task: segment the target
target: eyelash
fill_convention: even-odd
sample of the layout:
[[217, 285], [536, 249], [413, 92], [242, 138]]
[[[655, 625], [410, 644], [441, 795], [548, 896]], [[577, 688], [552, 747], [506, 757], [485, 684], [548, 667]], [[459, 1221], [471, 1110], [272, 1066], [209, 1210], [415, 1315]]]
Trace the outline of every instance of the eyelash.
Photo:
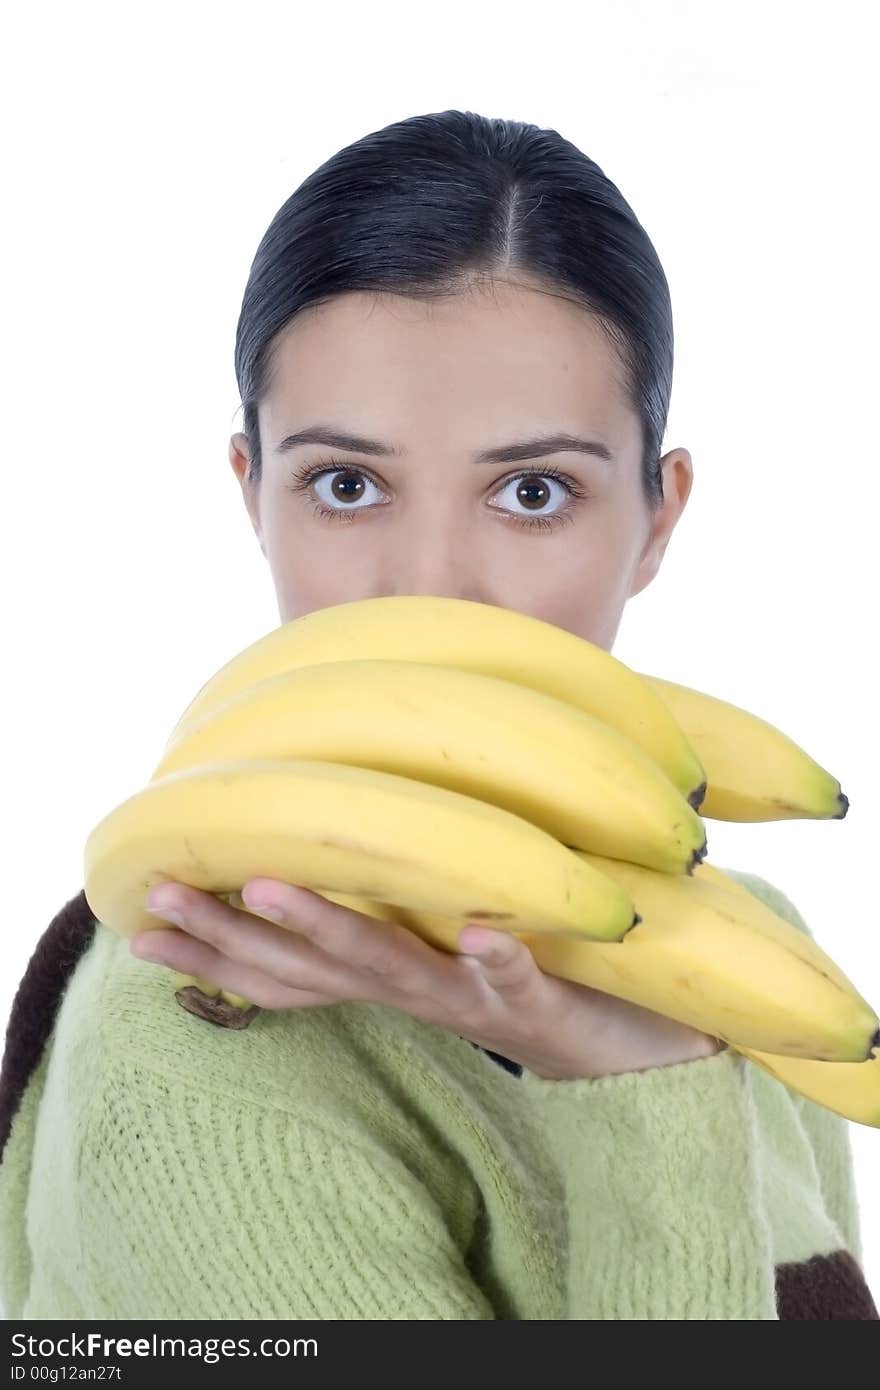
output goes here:
[[[570, 477], [551, 467], [545, 467], [539, 471], [533, 470], [511, 476], [501, 483], [499, 491], [510, 482], [529, 476], [554, 479], [562, 484], [569, 492], [569, 499], [559, 511], [549, 516], [522, 517], [509, 514], [509, 520], [528, 529], [537, 528], [549, 530], [559, 524], [571, 522], [572, 503], [585, 499], [589, 494]], [[378, 487], [378, 483], [366, 469], [331, 458], [327, 464], [303, 468], [293, 472], [291, 481], [286, 485], [289, 491], [296, 493], [305, 492], [312, 483], [322, 476], [338, 471], [362, 475], [368, 478]], [[316, 514], [329, 520], [341, 520], [346, 514], [346, 509], [330, 508], [316, 499], [311, 499], [313, 508]], [[347, 509], [350, 513], [364, 508]]]

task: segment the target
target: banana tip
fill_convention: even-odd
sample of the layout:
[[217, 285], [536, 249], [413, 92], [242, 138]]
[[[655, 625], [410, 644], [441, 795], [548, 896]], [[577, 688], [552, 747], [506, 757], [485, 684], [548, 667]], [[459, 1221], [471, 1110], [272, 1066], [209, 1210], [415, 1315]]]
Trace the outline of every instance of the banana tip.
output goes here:
[[694, 850], [686, 869], [687, 875], [693, 875], [694, 870], [705, 858], [707, 854], [707, 839], [705, 836], [701, 845]]
[[849, 801], [845, 794], [841, 791], [837, 798], [838, 810], [832, 818], [837, 819], [843, 819], [846, 815], [849, 808]]
[[204, 1020], [222, 1027], [236, 1029], [247, 1028], [260, 1011], [255, 1004], [243, 1010], [219, 996], [209, 996], [192, 984], [175, 991], [175, 1000], [186, 1010]]
[[698, 810], [705, 798], [707, 790], [707, 782], [705, 779], [688, 797], [688, 801], [693, 809]]

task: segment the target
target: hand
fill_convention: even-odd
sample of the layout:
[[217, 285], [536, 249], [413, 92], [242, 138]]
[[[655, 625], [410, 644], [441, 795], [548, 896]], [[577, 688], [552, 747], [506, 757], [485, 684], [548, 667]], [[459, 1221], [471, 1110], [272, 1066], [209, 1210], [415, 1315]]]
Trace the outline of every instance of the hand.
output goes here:
[[[161, 917], [178, 910], [183, 930], [151, 929], [133, 936], [129, 949], [183, 973], [199, 976], [272, 1011], [361, 1000], [391, 1006], [501, 1054], [547, 1080], [587, 1078], [673, 1064], [711, 1055], [722, 1047], [716, 1040], [651, 1011], [541, 971], [525, 944], [510, 934], [467, 924], [458, 937], [460, 955], [433, 947], [407, 928], [345, 908], [306, 888], [256, 877], [243, 886], [241, 897], [250, 911], [244, 912], [208, 893], [177, 882], [163, 884], [150, 891], [147, 906], [157, 908]], [[280, 926], [252, 914], [271, 908], [282, 914]]]

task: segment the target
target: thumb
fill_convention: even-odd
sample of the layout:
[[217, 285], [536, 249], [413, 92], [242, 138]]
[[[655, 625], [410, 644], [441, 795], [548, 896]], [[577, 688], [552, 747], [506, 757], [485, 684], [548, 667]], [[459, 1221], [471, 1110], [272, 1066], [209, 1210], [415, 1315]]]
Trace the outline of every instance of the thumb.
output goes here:
[[541, 981], [543, 975], [525, 944], [512, 934], [476, 926], [468, 925], [459, 932], [458, 947], [473, 968], [479, 969], [483, 977], [500, 995], [509, 1000], [521, 999], [531, 993]]

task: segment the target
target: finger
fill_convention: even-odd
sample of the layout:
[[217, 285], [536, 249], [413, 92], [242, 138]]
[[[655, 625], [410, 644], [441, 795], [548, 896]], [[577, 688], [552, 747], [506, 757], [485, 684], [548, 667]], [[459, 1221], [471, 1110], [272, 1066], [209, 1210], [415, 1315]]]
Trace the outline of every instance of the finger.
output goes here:
[[414, 996], [454, 987], [458, 977], [453, 956], [431, 946], [407, 928], [395, 922], [372, 917], [329, 901], [320, 894], [297, 885], [290, 885], [271, 880], [252, 880], [242, 888], [242, 901], [255, 909], [270, 904], [282, 914], [282, 924], [305, 936], [309, 942], [356, 974], [376, 982], [371, 998], [383, 1003], [383, 990], [388, 988]]
[[[183, 938], [196, 939], [239, 965], [254, 968], [291, 986], [322, 989], [332, 983], [334, 989], [347, 985], [350, 990], [356, 986], [356, 973], [338, 964], [332, 977], [328, 976], [327, 961], [315, 947], [283, 925], [277, 925], [256, 915], [256, 910], [242, 911], [215, 896], [184, 885], [176, 885], [175, 895], [161, 893], [159, 911], [166, 911], [173, 906], [181, 915], [183, 932], [149, 931], [148, 936], [162, 935], [174, 951], [185, 949], [177, 944]], [[324, 968], [321, 980], [312, 978], [323, 963]]]
[[544, 977], [526, 945], [512, 934], [469, 925], [459, 934], [459, 946], [469, 959], [477, 962], [482, 978], [506, 1003], [520, 1007], [526, 1006], [537, 998], [543, 987]]
[[242, 911], [214, 895], [175, 882], [173, 895], [164, 885], [148, 895], [148, 904], [159, 913], [178, 912], [182, 923], [183, 931], [149, 929], [139, 934], [144, 946], [158, 945], [160, 937], [173, 966], [188, 973], [209, 975], [190, 966], [177, 964], [178, 953], [186, 948], [188, 961], [193, 958], [191, 950], [180, 943], [196, 940], [231, 960], [236, 966], [250, 968], [289, 987], [310, 989], [321, 994], [329, 1001], [367, 998], [363, 980], [356, 972], [328, 958], [301, 936], [256, 915], [256, 911]]
[[[238, 994], [262, 1008], [277, 1010], [287, 1008], [319, 1006], [339, 1001], [320, 992], [287, 984], [251, 965], [231, 960], [215, 948], [183, 932], [150, 931], [132, 939], [131, 952], [140, 959], [152, 960], [168, 969], [200, 978], [225, 990]], [[150, 955], [144, 953], [148, 948]]]

